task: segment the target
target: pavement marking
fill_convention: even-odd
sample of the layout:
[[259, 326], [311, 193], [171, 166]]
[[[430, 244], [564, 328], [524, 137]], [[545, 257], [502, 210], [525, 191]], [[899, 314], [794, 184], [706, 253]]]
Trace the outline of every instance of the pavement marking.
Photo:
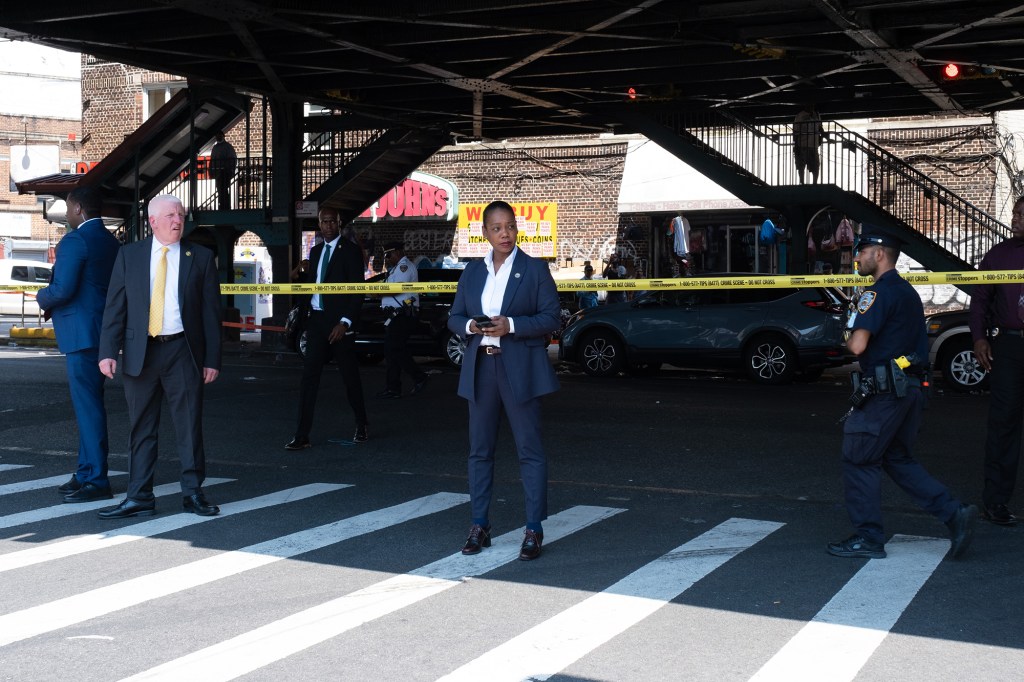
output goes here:
[[238, 514], [296, 501], [350, 487], [350, 484], [336, 484], [314, 483], [280, 491], [247, 500], [220, 504], [220, 515], [204, 517], [189, 513], [180, 513], [138, 523], [109, 532], [83, 536], [0, 555], [0, 573], [11, 570], [114, 546], [177, 530], [189, 526], [219, 519]]
[[[268, 624], [264, 626], [130, 677], [122, 681], [201, 679], [206, 682], [231, 680], [299, 652], [359, 626], [461, 584], [465, 578], [481, 575], [517, 559], [523, 535], [521, 529], [492, 539], [491, 547], [474, 556], [466, 556], [456, 553], [408, 573], [391, 578]], [[544, 523], [545, 547], [559, 539], [626, 510], [605, 507], [577, 506], [549, 517]]]
[[155, 599], [176, 593], [337, 543], [342, 541], [466, 503], [470, 497], [466, 494], [436, 493], [394, 506], [369, 512], [199, 560], [0, 616], [0, 647], [105, 615]]
[[[51, 487], [56, 487], [68, 481], [69, 476], [66, 474], [56, 476], [31, 480], [8, 484], [0, 485], [0, 496], [13, 494], [41, 489]], [[108, 475], [112, 477], [117, 476], [126, 475], [128, 472], [118, 471], [109, 471]]]
[[774, 522], [732, 518], [631, 573], [609, 587], [473, 660], [439, 679], [448, 682], [545, 680], [649, 616], [715, 570], [784, 525]]
[[773, 681], [817, 681], [827, 679], [833, 682], [853, 680], [949, 550], [949, 540], [941, 539], [896, 535], [886, 544], [887, 558], [868, 561], [824, 607], [750, 679], [760, 682]]
[[0, 472], [25, 468], [29, 468], [33, 465], [9, 464], [0, 464]]
[[[101, 509], [119, 504], [118, 496], [111, 500], [98, 500], [93, 502], [79, 503], [63, 503], [56, 505], [12, 514], [0, 517], [0, 529], [68, 516], [93, 510]], [[158, 497], [181, 492], [180, 483], [157, 485], [152, 492]], [[234, 481], [236, 479], [216, 478], [207, 478], [203, 484], [204, 489], [217, 485]], [[157, 512], [161, 507], [157, 505]], [[115, 472], [119, 474], [124, 472]]]

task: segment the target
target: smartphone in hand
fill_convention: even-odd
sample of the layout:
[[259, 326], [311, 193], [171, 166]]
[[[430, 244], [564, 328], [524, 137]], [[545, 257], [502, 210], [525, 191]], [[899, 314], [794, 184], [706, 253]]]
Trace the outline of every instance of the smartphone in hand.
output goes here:
[[474, 316], [473, 318], [476, 323], [478, 328], [486, 328], [493, 327], [494, 324], [488, 316]]

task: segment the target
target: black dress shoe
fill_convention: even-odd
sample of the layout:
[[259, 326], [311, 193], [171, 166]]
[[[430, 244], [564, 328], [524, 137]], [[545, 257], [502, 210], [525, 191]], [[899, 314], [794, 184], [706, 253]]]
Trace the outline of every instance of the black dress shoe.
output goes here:
[[82, 483], [77, 478], [75, 474], [72, 474], [69, 480], [57, 488], [59, 494], [64, 495], [77, 491], [82, 487]]
[[77, 490], [64, 496], [63, 499], [65, 503], [80, 503], [112, 499], [113, 497], [110, 487], [100, 487], [90, 483], [85, 483]]
[[202, 492], [183, 497], [183, 507], [184, 511], [193, 513], [202, 516], [214, 516], [219, 514], [220, 510], [218, 506], [209, 503]]
[[983, 517], [990, 522], [997, 525], [1009, 526], [1013, 526], [1017, 524], [1017, 519], [1008, 509], [1006, 505], [1001, 504], [986, 506], [983, 512]]
[[881, 559], [886, 557], [886, 553], [884, 549], [884, 544], [873, 542], [855, 534], [843, 541], [830, 543], [828, 544], [827, 549], [828, 553], [834, 556], [846, 558], [860, 558]]
[[389, 389], [378, 393], [376, 395], [377, 398], [386, 399], [392, 400], [401, 398], [401, 394], [399, 392], [395, 391]]
[[949, 553], [950, 558], [957, 558], [964, 553], [970, 544], [979, 513], [977, 507], [973, 505], [961, 505], [947, 525], [950, 530], [951, 546]]
[[365, 425], [358, 426], [355, 433], [353, 437], [353, 443], [364, 443], [368, 441], [368, 425], [364, 424]]
[[308, 438], [301, 438], [295, 437], [284, 446], [285, 450], [293, 451], [297, 451], [309, 448], [311, 448], [311, 443]]
[[541, 549], [543, 538], [543, 533], [526, 529], [524, 538], [519, 555], [519, 560], [528, 561], [538, 558], [541, 554]]
[[490, 527], [485, 528], [477, 524], [473, 524], [470, 529], [468, 538], [462, 550], [462, 554], [467, 555], [474, 555], [479, 553], [483, 547], [491, 547]]
[[127, 498], [124, 501], [115, 507], [106, 508], [97, 512], [100, 519], [118, 519], [139, 516], [150, 516], [156, 514], [154, 501], [146, 502], [141, 502]]
[[429, 376], [424, 376], [423, 378], [415, 383], [413, 388], [410, 393], [412, 395], [416, 395], [420, 393], [425, 387], [429, 380]]

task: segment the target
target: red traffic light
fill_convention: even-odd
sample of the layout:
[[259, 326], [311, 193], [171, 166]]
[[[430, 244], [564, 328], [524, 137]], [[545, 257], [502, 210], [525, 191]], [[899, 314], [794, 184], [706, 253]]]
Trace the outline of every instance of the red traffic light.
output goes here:
[[635, 100], [637, 95], [636, 96], [636, 91], [634, 87], [629, 87], [627, 91], [627, 96], [629, 100]]
[[943, 74], [945, 78], [950, 79], [955, 79], [959, 77], [961, 72], [960, 68], [957, 64], [951, 63], [947, 63], [943, 69]]

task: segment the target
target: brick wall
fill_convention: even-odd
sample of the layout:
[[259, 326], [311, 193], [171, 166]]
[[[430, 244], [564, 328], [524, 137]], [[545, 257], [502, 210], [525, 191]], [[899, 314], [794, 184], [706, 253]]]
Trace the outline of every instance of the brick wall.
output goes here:
[[63, 226], [50, 224], [43, 217], [36, 195], [21, 195], [10, 189], [10, 165], [20, 160], [11, 158], [11, 145], [24, 145], [27, 139], [28, 145], [60, 145], [60, 166], [62, 171], [71, 171], [80, 157], [80, 141], [83, 127], [80, 120], [43, 117], [25, 117], [0, 114], [0, 214], [27, 214], [31, 216], [31, 236], [14, 238], [47, 241], [54, 245], [64, 233]]

